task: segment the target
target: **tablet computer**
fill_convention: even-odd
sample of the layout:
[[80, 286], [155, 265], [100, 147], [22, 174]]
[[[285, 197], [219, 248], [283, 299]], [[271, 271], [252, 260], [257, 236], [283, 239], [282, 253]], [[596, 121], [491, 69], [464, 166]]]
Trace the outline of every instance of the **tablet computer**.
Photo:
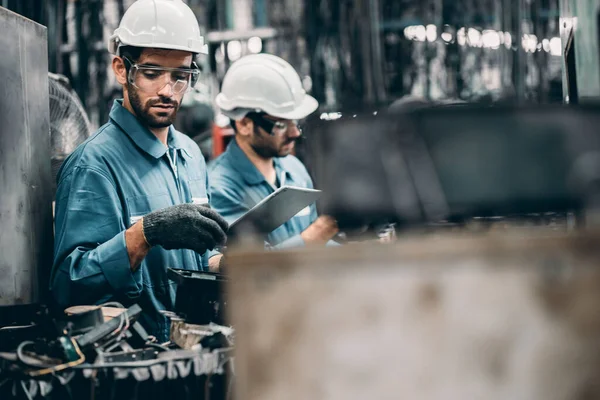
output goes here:
[[243, 230], [253, 231], [264, 234], [268, 234], [280, 226], [300, 212], [315, 202], [321, 195], [321, 190], [289, 186], [283, 186], [259, 202], [250, 210], [230, 224], [228, 235], [233, 236]]

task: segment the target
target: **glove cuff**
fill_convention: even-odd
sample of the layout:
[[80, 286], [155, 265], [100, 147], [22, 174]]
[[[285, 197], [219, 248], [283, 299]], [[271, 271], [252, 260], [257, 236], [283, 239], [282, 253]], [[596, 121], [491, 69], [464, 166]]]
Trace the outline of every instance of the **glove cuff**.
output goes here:
[[141, 222], [142, 224], [142, 228], [141, 230], [142, 236], [146, 244], [150, 247], [152, 247], [148, 241], [148, 240], [144, 231], [144, 224], [143, 217]]
[[142, 232], [144, 237], [146, 241], [150, 246], [154, 246], [159, 244], [158, 240], [160, 236], [161, 229], [160, 228], [160, 220], [163, 219], [159, 216], [153, 214], [155, 213], [151, 213], [143, 217], [142, 222]]

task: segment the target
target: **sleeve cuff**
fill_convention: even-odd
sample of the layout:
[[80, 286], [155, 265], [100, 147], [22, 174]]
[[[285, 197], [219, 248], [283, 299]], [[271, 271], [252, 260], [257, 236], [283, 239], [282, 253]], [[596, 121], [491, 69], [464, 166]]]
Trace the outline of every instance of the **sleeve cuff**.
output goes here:
[[209, 271], [210, 267], [209, 266], [209, 259], [217, 255], [222, 254], [222, 253], [216, 250], [208, 250], [208, 251], [204, 253], [201, 257], [202, 269], [205, 271]]
[[302, 235], [296, 235], [272, 247], [272, 248], [277, 249], [288, 249], [293, 248], [304, 247], [305, 243], [301, 236]]
[[220, 251], [214, 250], [210, 250], [206, 252], [207, 257], [206, 258], [207, 260], [213, 257], [214, 256], [222, 254]]
[[125, 240], [125, 230], [108, 241], [97, 247], [98, 263], [101, 267], [107, 281], [114, 291], [118, 293], [124, 293], [129, 297], [137, 297], [141, 292], [141, 267], [135, 272], [131, 272], [130, 263]]

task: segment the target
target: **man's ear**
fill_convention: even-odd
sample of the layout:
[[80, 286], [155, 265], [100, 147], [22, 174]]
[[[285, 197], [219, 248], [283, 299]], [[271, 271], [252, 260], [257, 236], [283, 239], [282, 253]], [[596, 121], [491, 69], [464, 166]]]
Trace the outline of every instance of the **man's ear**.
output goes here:
[[251, 136], [253, 133], [254, 127], [254, 123], [249, 117], [245, 117], [240, 120], [235, 121], [237, 134], [238, 133], [242, 136]]
[[121, 85], [125, 85], [127, 82], [127, 71], [125, 67], [124, 61], [122, 58], [118, 57], [114, 57], [112, 61], [112, 68], [117, 80]]

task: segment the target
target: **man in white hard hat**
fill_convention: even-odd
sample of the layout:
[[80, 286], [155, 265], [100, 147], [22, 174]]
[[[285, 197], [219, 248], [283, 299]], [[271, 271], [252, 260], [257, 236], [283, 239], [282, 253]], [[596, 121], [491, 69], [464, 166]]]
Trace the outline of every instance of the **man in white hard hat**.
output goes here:
[[194, 85], [200, 73], [193, 60], [196, 54], [207, 53], [196, 18], [190, 8], [180, 0], [138, 0], [126, 12], [118, 27], [110, 38], [108, 49], [113, 55], [112, 68], [118, 82], [122, 85], [124, 99], [115, 101], [108, 122], [72, 153], [59, 171], [56, 210], [56, 232], [55, 255], [51, 280], [51, 289], [58, 304], [64, 307], [76, 304], [97, 304], [109, 301], [119, 301], [126, 306], [137, 302], [144, 311], [141, 321], [149, 332], [162, 340], [168, 340], [169, 326], [160, 310], [173, 308], [175, 289], [167, 277], [167, 267], [200, 270], [217, 269], [221, 255], [211, 250], [224, 243], [228, 226], [224, 219], [208, 207], [207, 172], [204, 158], [196, 144], [185, 135], [176, 131], [172, 125], [185, 92]]
[[[211, 206], [221, 214], [230, 223], [246, 212], [262, 199], [283, 185], [312, 188], [314, 184], [304, 166], [292, 153], [297, 139], [302, 135], [297, 121], [305, 118], [318, 108], [318, 102], [304, 91], [300, 78], [291, 65], [281, 58], [267, 54], [245, 56], [231, 65], [224, 78], [221, 91], [215, 100], [222, 113], [231, 119], [236, 134], [227, 149], [210, 167]], [[309, 244], [326, 244], [338, 233], [336, 221], [327, 216], [318, 216], [314, 204], [302, 211], [267, 236], [266, 241], [272, 246], [280, 248], [297, 247]]]

